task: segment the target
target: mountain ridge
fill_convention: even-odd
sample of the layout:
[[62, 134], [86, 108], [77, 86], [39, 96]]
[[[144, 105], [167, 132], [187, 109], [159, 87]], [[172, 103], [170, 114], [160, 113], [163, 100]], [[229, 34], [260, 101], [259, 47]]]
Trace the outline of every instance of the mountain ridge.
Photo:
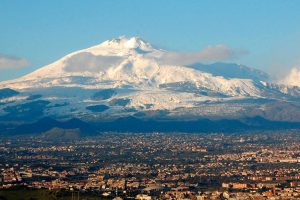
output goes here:
[[[48, 117], [59, 120], [66, 120], [76, 118], [88, 123], [98, 122], [134, 116], [143, 120], [168, 119], [168, 120], [205, 118], [210, 119], [241, 119], [258, 116], [274, 121], [283, 121], [300, 122], [300, 88], [287, 86], [269, 82], [269, 78], [267, 74], [259, 70], [236, 64], [228, 63], [201, 64], [197, 63], [187, 66], [166, 64], [164, 57], [171, 52], [153, 47], [150, 43], [136, 37], [130, 38], [122, 37], [116, 39], [108, 40], [98, 45], [71, 53], [56, 61], [18, 79], [0, 82], [0, 109], [0, 124], [28, 123], [30, 121], [36, 121], [44, 117]], [[289, 115], [291, 111], [296, 114]]]
[[171, 120], [143, 120], [133, 117], [120, 118], [116, 120], [97, 123], [87, 123], [75, 118], [65, 121], [58, 121], [48, 117], [40, 119], [36, 122], [13, 127], [6, 127], [0, 126], [1, 130], [1, 135], [32, 135], [45, 134], [47, 135], [53, 131], [58, 134], [63, 134], [65, 132], [70, 132], [75, 131], [77, 136], [89, 136], [107, 132], [134, 132], [138, 133], [145, 132], [143, 133], [152, 132], [175, 132], [198, 133], [214, 133], [218, 132], [227, 133], [238, 132], [257, 131], [261, 130], [266, 131], [273, 130], [300, 129], [300, 122], [293, 122], [271, 121], [260, 117], [256, 117], [239, 119], [225, 119], [215, 120], [205, 119], [183, 120], [169, 121]]

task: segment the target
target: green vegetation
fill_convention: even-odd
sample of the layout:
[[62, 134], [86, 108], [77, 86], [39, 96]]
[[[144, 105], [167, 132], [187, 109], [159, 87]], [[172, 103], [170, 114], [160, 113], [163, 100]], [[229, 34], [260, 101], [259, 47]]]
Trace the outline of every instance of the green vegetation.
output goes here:
[[[74, 200], [78, 200], [78, 192], [74, 192], [62, 190], [54, 190], [40, 189], [36, 189], [19, 186], [15, 186], [7, 189], [1, 189], [0, 192], [0, 200], [72, 200], [72, 195]], [[80, 192], [79, 195], [79, 199], [82, 200], [82, 199], [89, 200], [98, 200], [105, 199], [100, 196], [100, 195], [89, 193]]]

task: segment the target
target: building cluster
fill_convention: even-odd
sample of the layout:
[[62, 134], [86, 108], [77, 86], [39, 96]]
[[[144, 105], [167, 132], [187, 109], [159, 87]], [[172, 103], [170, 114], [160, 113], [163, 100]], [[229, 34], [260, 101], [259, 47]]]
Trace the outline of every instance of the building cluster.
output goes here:
[[80, 191], [97, 193], [101, 198], [114, 199], [189, 199], [201, 200], [212, 199], [300, 199], [300, 135], [295, 131], [291, 130], [283, 132], [267, 132], [231, 134], [223, 134], [153, 133], [108, 133], [93, 137], [85, 137], [75, 140], [46, 140], [42, 136], [28, 137], [3, 138], [0, 147], [0, 188], [3, 189], [19, 185], [31, 188], [43, 188], [51, 190]]

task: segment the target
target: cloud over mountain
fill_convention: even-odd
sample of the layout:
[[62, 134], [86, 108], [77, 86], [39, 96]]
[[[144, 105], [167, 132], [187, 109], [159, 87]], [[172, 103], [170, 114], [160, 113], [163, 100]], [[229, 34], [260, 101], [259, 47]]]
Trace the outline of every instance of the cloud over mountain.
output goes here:
[[280, 82], [287, 85], [296, 86], [300, 87], [300, 68], [298, 67], [293, 67], [284, 79], [283, 78]]
[[167, 52], [162, 55], [160, 59], [160, 63], [164, 64], [181, 65], [186, 65], [193, 64], [199, 62], [200, 62], [223, 61], [237, 58], [248, 53], [248, 51], [240, 49], [235, 49], [230, 47], [226, 45], [221, 44], [219, 45], [209, 46], [205, 48], [198, 52]]
[[0, 54], [0, 70], [3, 69], [12, 69], [24, 67], [28, 65], [29, 65], [29, 61], [23, 58], [20, 58], [15, 56]]
[[98, 72], [106, 69], [111, 66], [119, 64], [122, 60], [122, 57], [118, 56], [110, 56], [94, 55], [91, 53], [87, 52], [84, 52], [73, 55], [65, 61], [65, 65], [64, 69], [68, 72], [79, 72], [83, 70], [91, 72]]

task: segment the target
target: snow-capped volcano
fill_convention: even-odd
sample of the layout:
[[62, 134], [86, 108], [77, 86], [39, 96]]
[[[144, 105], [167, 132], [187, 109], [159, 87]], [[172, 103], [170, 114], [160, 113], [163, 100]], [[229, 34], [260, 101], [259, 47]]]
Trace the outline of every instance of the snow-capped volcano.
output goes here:
[[[41, 68], [19, 79], [11, 81], [5, 82], [1, 85], [14, 89], [46, 88], [55, 86], [72, 87], [79, 87], [93, 89], [112, 87], [112, 88], [125, 86], [129, 86], [133, 88], [149, 88], [154, 89], [163, 84], [186, 83], [192, 84], [195, 88], [212, 90], [224, 95], [233, 96], [261, 96], [260, 91], [254, 84], [252, 80], [240, 79], [229, 79], [219, 76], [214, 76], [211, 74], [188, 67], [182, 66], [177, 66], [165, 64], [161, 64], [160, 61], [167, 52], [163, 50], [154, 48], [148, 43], [136, 37], [130, 38], [121, 37], [121, 38], [106, 41], [98, 45], [72, 53], [51, 64]], [[78, 77], [88, 80], [88, 82], [78, 81]], [[103, 84], [103, 82], [109, 83], [110, 81], [111, 85]]]
[[[252, 115], [265, 115], [275, 104], [269, 101], [292, 102], [299, 105], [300, 88], [294, 87], [281, 86], [274, 84], [270, 84], [260, 79], [267, 76], [261, 71], [235, 65], [216, 63], [213, 70], [208, 66], [184, 66], [167, 63], [165, 58], [171, 52], [155, 48], [150, 44], [139, 38], [135, 37], [129, 38], [121, 37], [116, 39], [108, 40], [98, 45], [71, 53], [54, 62], [20, 78], [0, 83], [0, 106], [2, 119], [17, 116], [21, 121], [27, 118], [34, 119], [45, 116], [60, 118], [69, 118], [74, 117], [89, 120], [97, 120], [109, 118], [117, 118], [121, 116], [155, 117], [159, 115], [169, 118], [185, 117], [236, 117]], [[223, 69], [229, 65], [235, 70], [233, 74]], [[297, 109], [295, 120], [300, 120]], [[219, 70], [220, 64], [225, 74]], [[39, 108], [37, 113], [31, 111], [36, 109]]]

